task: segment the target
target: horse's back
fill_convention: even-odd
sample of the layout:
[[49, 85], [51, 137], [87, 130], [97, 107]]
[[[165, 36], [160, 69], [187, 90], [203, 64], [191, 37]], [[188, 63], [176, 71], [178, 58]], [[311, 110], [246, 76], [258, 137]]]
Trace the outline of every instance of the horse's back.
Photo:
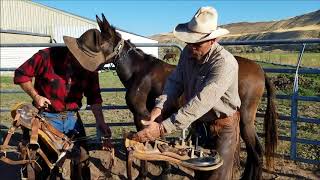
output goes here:
[[239, 81], [239, 94], [242, 101], [250, 95], [253, 96], [260, 96], [263, 94], [265, 83], [265, 75], [263, 70], [260, 65], [255, 62], [255, 61], [245, 58], [237, 56], [234, 57], [238, 60], [239, 68], [239, 77], [238, 75]]
[[174, 65], [169, 64], [160, 60], [158, 60], [158, 62], [152, 65], [154, 66], [150, 67], [149, 72], [150, 78], [151, 76], [152, 84], [153, 88], [156, 89], [157, 93], [160, 93], [157, 95], [161, 95], [163, 89], [167, 78], [172, 73], [176, 66]]
[[248, 75], [254, 74], [256, 76], [252, 76], [255, 77], [260, 76], [257, 78], [262, 78], [260, 77], [261, 75], [264, 79], [264, 72], [260, 65], [255, 62], [255, 61], [245, 58], [239, 56], [235, 56], [236, 60], [237, 59], [239, 66], [239, 76]]

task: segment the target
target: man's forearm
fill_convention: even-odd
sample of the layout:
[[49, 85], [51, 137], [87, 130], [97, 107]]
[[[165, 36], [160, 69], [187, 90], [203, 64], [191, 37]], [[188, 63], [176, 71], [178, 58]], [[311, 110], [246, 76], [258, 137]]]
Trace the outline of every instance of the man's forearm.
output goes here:
[[92, 111], [95, 117], [96, 121], [97, 135], [99, 139], [102, 136], [107, 137], [111, 137], [112, 135], [111, 131], [107, 124], [104, 122], [104, 118], [102, 110], [102, 108], [101, 104], [93, 104], [95, 105], [91, 105]]
[[31, 81], [30, 81], [23, 83], [19, 84], [22, 89], [33, 99], [35, 99], [35, 98], [38, 94], [34, 87], [33, 86]]
[[91, 109], [94, 115], [97, 122], [104, 122], [104, 118], [102, 110], [102, 105], [100, 104], [93, 104], [92, 106], [91, 104]]

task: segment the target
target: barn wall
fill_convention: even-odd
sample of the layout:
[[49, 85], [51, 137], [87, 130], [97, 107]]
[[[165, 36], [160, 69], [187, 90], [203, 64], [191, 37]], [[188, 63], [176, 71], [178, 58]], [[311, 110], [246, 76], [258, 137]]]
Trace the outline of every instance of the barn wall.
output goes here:
[[31, 57], [32, 57], [33, 54], [37, 52], [41, 49], [43, 49], [46, 47], [25, 47], [21, 48], [13, 47], [2, 47], [0, 48], [1, 56], [0, 67], [3, 68], [16, 68], [20, 66], [24, 62]]
[[[87, 30], [93, 28], [99, 28], [95, 21], [85, 18], [63, 11], [45, 6], [34, 2], [23, 0], [0, 0], [0, 15], [1, 19], [0, 23], [1, 27], [1, 44], [41, 43], [48, 43], [52, 42], [63, 43], [63, 36], [65, 35], [73, 37], [78, 37]], [[1, 68], [16, 68], [40, 49], [45, 47], [30, 48], [20, 47], [0, 47], [1, 55], [0, 53], [1, 64]], [[149, 39], [149, 38], [127, 32], [123, 30], [117, 30], [125, 40], [129, 39], [135, 43], [157, 43], [157, 41]], [[158, 57], [158, 47], [138, 47], [146, 53]], [[21, 33], [7, 33], [12, 31], [16, 31]], [[39, 36], [30, 34], [41, 34]]]
[[30, 1], [20, 0], [5, 0], [0, 2], [1, 4], [0, 8], [1, 16], [1, 29], [8, 30], [14, 30], [35, 33], [46, 34], [50, 36], [54, 39], [59, 43], [63, 43], [62, 35], [67, 35], [77, 37], [87, 30], [93, 28], [97, 28], [97, 24], [93, 21], [86, 19], [61, 11], [35, 3]]

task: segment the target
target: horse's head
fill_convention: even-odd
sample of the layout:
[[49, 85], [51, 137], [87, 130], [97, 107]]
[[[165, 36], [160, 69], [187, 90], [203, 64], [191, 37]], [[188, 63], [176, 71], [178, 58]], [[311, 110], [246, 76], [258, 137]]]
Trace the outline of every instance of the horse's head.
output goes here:
[[125, 43], [120, 34], [116, 32], [114, 28], [109, 24], [103, 14], [102, 16], [103, 22], [96, 16], [101, 32], [97, 29], [90, 29], [85, 32], [78, 38], [66, 36], [63, 37], [65, 43], [68, 48], [81, 65], [84, 68], [90, 71], [96, 71], [100, 67], [101, 67], [105, 64], [112, 63], [121, 53], [123, 49]]
[[96, 19], [100, 29], [101, 33], [101, 49], [104, 54], [106, 58], [105, 64], [113, 62], [114, 58], [120, 54], [122, 50], [124, 45], [124, 42], [121, 36], [118, 32], [116, 32], [115, 28], [109, 24], [104, 15], [103, 13], [102, 16], [102, 21], [96, 14]]

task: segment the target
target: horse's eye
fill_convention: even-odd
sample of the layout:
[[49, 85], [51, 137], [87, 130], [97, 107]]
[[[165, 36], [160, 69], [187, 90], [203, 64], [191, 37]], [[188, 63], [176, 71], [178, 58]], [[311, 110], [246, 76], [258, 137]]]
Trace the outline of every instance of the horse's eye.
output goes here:
[[105, 44], [104, 42], [101, 46], [100, 45], [101, 49], [106, 50], [109, 48], [109, 44], [105, 42]]

